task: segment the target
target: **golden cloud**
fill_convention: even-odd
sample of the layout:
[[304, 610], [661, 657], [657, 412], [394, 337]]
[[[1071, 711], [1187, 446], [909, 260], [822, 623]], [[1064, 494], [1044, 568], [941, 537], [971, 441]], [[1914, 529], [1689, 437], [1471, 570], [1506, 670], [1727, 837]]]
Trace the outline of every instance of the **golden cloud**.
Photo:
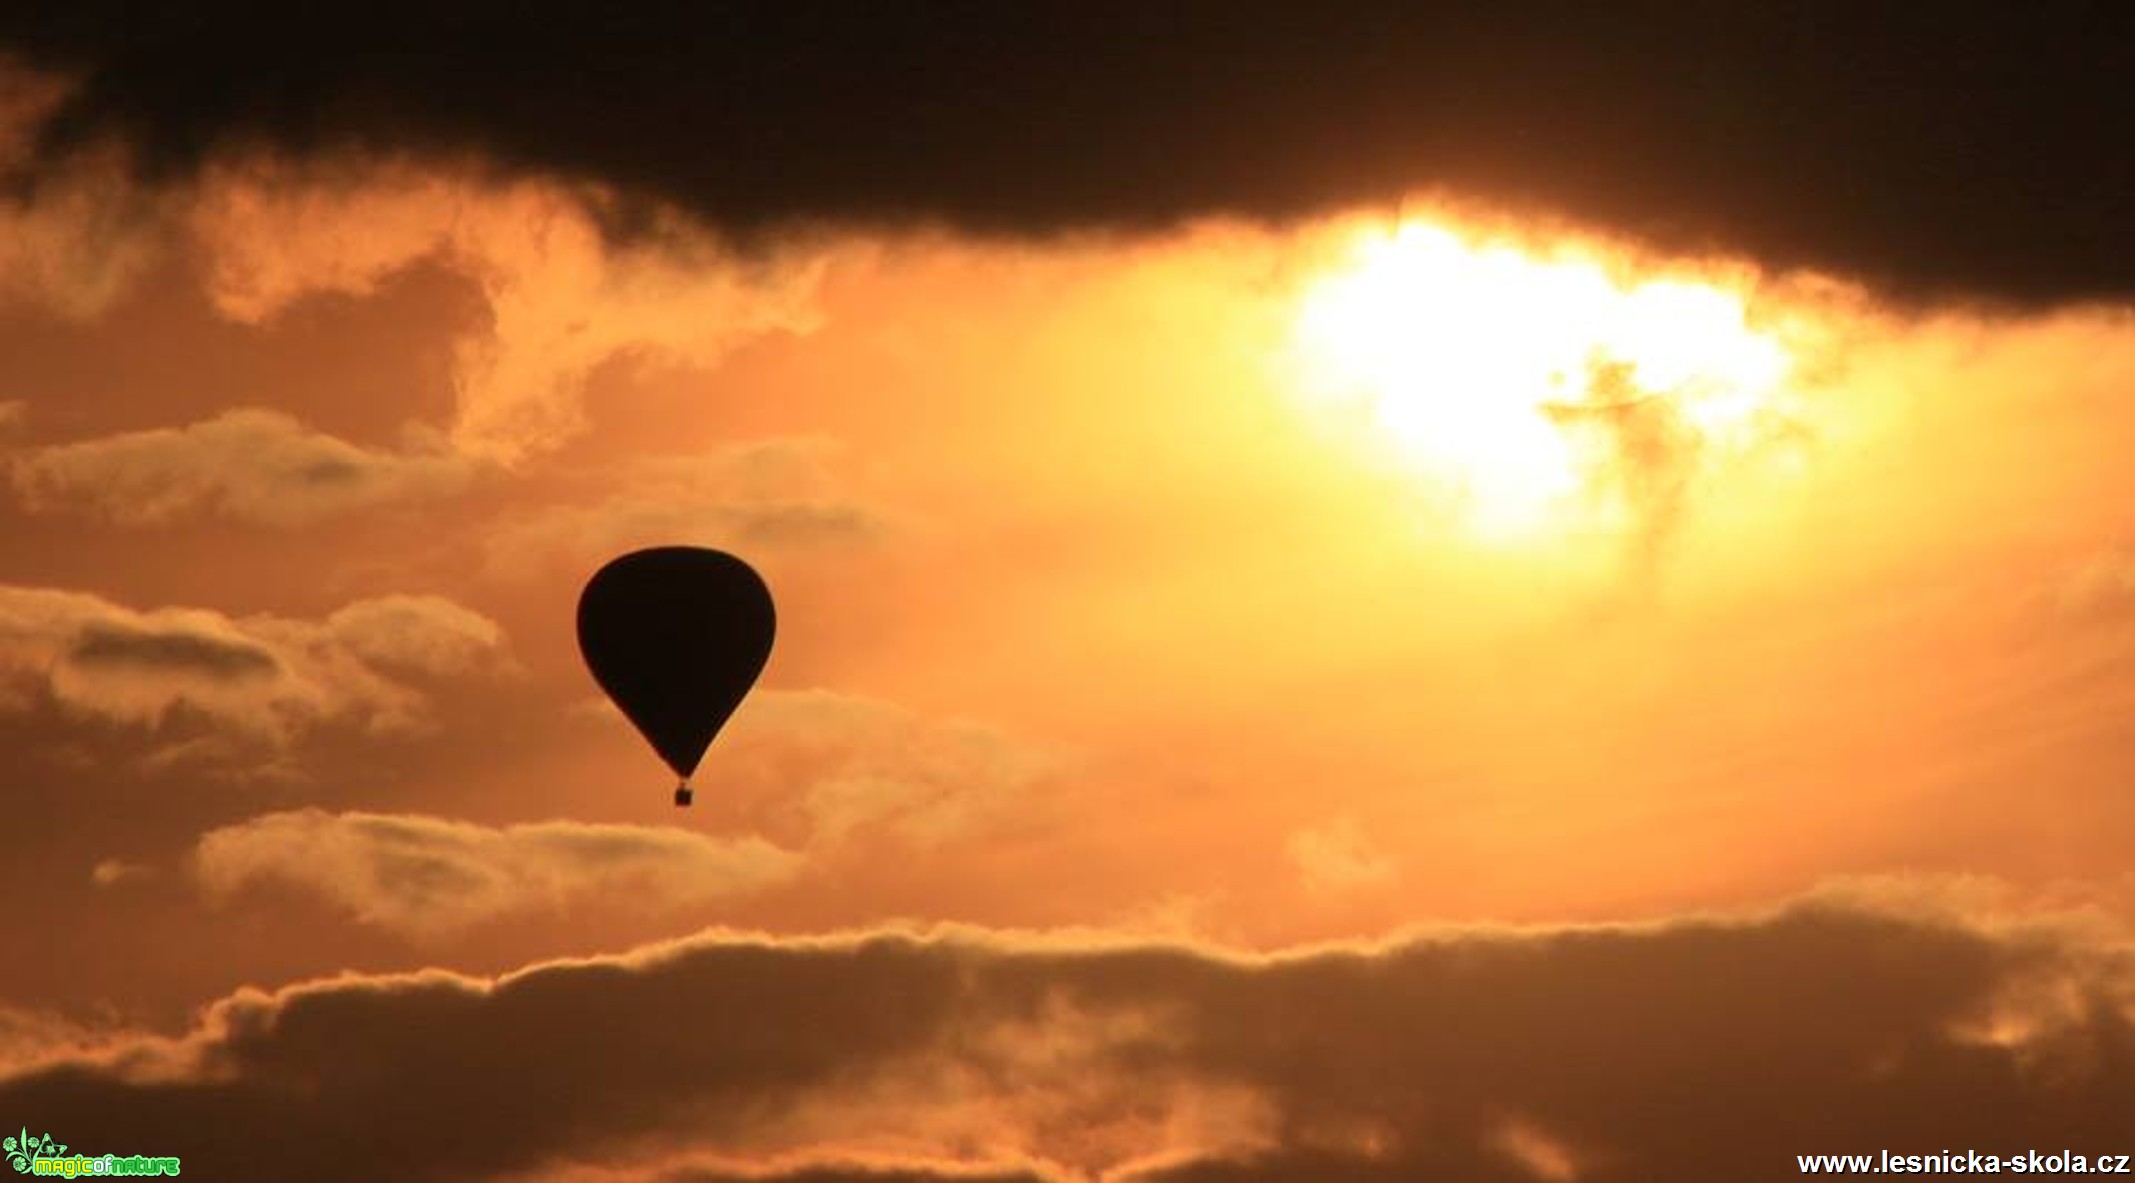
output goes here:
[[264, 884], [277, 884], [310, 893], [363, 923], [420, 937], [434, 937], [507, 916], [556, 910], [590, 900], [629, 910], [664, 910], [756, 891], [786, 881], [800, 870], [801, 858], [757, 838], [718, 839], [677, 828], [554, 821], [494, 827], [428, 816], [329, 812], [309, 809], [259, 816], [203, 834], [194, 851], [194, 876], [212, 896], [226, 897]]
[[376, 730], [403, 730], [420, 724], [426, 696], [401, 678], [395, 666], [429, 674], [459, 672], [476, 664], [503, 661], [503, 633], [485, 618], [440, 597], [394, 597], [351, 604], [323, 622], [264, 615], [234, 618], [209, 609], [177, 607], [135, 610], [85, 592], [46, 588], [0, 586], [0, 674], [19, 685], [32, 683], [67, 710], [124, 723], [155, 726], [180, 711], [256, 738], [285, 743], [306, 728], [338, 718]]
[[285, 413], [244, 407], [186, 427], [150, 429], [26, 450], [6, 459], [18, 497], [32, 512], [74, 508], [134, 526], [162, 525], [187, 516], [217, 515], [241, 521], [293, 527], [366, 507], [442, 496], [462, 488], [473, 474], [469, 464], [418, 432], [402, 450], [367, 449], [307, 428]]

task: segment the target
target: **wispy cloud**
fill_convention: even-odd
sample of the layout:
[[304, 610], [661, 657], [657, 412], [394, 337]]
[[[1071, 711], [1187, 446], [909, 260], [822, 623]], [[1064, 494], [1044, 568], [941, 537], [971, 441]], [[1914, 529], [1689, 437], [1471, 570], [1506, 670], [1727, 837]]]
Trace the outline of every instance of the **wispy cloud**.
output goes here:
[[780, 437], [733, 445], [700, 455], [661, 457], [632, 463], [615, 486], [584, 498], [517, 510], [492, 533], [488, 543], [489, 566], [501, 573], [527, 573], [557, 562], [577, 567], [631, 547], [684, 540], [751, 551], [863, 544], [883, 539], [899, 526], [894, 516], [845, 490], [832, 468], [838, 445], [825, 439]]
[[814, 325], [813, 292], [822, 260], [802, 256], [746, 259], [725, 252], [707, 235], [680, 232], [645, 246], [621, 246], [607, 240], [580, 192], [537, 180], [503, 183], [410, 168], [231, 163], [204, 180], [191, 213], [191, 231], [210, 261], [209, 294], [223, 314], [244, 323], [262, 323], [309, 294], [367, 294], [390, 275], [420, 260], [434, 260], [475, 282], [490, 307], [488, 332], [459, 341], [453, 366], [458, 408], [447, 433], [454, 449], [471, 458], [511, 464], [548, 451], [582, 430], [584, 383], [597, 368], [616, 359], [642, 357], [686, 364], [709, 364], [743, 341], [766, 333], [804, 330]]
[[154, 872], [152, 867], [146, 864], [108, 857], [97, 862], [91, 870], [91, 880], [96, 886], [108, 888], [150, 877]]
[[1392, 860], [1378, 849], [1354, 818], [1342, 817], [1297, 832], [1291, 836], [1287, 846], [1288, 853], [1306, 887], [1316, 891], [1343, 891], [1385, 884], [1395, 878], [1397, 870]]
[[722, 737], [722, 792], [740, 810], [772, 832], [790, 832], [799, 840], [824, 849], [866, 834], [922, 847], [972, 839], [1039, 818], [1047, 807], [1047, 795], [1066, 769], [1066, 755], [973, 721], [930, 719], [891, 703], [818, 690], [757, 692]]

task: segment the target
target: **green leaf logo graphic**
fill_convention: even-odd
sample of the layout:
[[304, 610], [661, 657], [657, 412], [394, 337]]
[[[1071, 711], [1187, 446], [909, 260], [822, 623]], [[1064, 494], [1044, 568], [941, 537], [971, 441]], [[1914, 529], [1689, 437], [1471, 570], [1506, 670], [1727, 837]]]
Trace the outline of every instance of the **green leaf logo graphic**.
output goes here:
[[0, 1150], [6, 1153], [8, 1163], [18, 1173], [28, 1174], [33, 1171], [35, 1161], [40, 1157], [57, 1157], [65, 1154], [68, 1146], [58, 1143], [48, 1131], [41, 1139], [37, 1136], [28, 1134], [27, 1127], [22, 1127], [17, 1135], [9, 1136], [0, 1144]]

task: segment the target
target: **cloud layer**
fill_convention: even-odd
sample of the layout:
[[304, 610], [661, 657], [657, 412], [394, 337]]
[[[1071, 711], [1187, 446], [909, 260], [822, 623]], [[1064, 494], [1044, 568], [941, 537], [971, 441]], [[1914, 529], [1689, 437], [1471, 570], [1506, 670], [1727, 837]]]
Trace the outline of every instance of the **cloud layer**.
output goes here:
[[[231, 145], [307, 153], [344, 148], [472, 156], [674, 203], [717, 224], [745, 230], [773, 223], [943, 221], [978, 232], [1034, 234], [1093, 227], [1146, 227], [1219, 212], [1285, 218], [1439, 187], [1612, 225], [1675, 251], [1730, 248], [1774, 263], [1862, 274], [1907, 289], [2045, 302], [2135, 294], [2135, 244], [2122, 207], [2134, 167], [2113, 114], [2120, 80], [2135, 69], [2131, 14], [2116, 4], [1943, 5], [1933, 15], [1864, 6], [1784, 5], [1743, 12], [1680, 4], [1495, 6], [1355, 0], [1324, 4], [1011, 5], [959, 2], [914, 10], [808, 2], [589, 10], [528, 24], [503, 6], [374, 5], [299, 14], [235, 3], [146, 16], [98, 4], [20, 10], [0, 23], [0, 43], [81, 81], [41, 124], [47, 152], [118, 134], [164, 176], [190, 169]], [[627, 200], [610, 212], [617, 225], [653, 225]]]
[[0, 1109], [29, 1114], [81, 1145], [152, 1149], [227, 1174], [271, 1140], [282, 1171], [323, 1179], [440, 1178], [556, 1170], [555, 1178], [601, 1178], [596, 1167], [671, 1178], [942, 1178], [941, 1163], [998, 1175], [1153, 1180], [1575, 1179], [1650, 1183], [1791, 1175], [1798, 1153], [2114, 1150], [2135, 1097], [2135, 987], [2124, 949], [2102, 934], [2059, 922], [1995, 923], [1859, 896], [1810, 899], [1770, 914], [1631, 927], [1439, 932], [1392, 943], [1243, 958], [1191, 947], [961, 930], [788, 940], [713, 934], [612, 958], [544, 964], [493, 981], [441, 973], [342, 979], [225, 998], [184, 1038], [112, 1043], [0, 1079]]

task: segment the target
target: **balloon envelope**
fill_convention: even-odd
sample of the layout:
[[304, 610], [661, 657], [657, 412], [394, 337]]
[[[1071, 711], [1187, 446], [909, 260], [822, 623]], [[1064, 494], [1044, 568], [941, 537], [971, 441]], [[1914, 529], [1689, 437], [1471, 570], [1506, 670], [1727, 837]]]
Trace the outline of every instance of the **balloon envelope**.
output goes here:
[[742, 560], [720, 551], [687, 547], [662, 547], [633, 552], [610, 561], [588, 581], [578, 604], [577, 629], [581, 653], [596, 681], [676, 774], [686, 780], [695, 770], [712, 740], [750, 689], [768, 659], [775, 628], [773, 605], [764, 581]]

